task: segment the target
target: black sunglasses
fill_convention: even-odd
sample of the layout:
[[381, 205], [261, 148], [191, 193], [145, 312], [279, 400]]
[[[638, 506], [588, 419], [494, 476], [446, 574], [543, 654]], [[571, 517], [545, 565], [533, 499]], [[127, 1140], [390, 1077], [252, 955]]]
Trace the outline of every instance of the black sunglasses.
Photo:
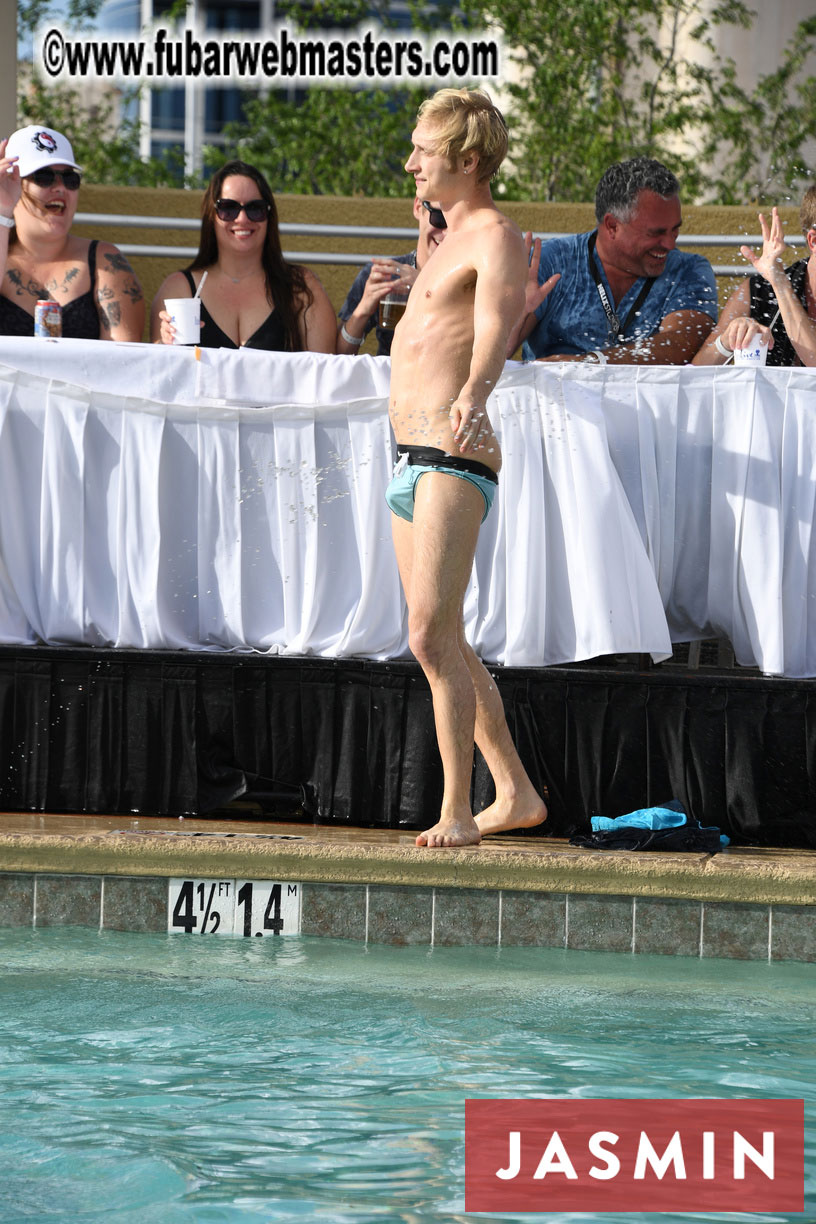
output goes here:
[[216, 215], [224, 222], [234, 222], [243, 210], [248, 220], [256, 223], [267, 219], [270, 206], [261, 198], [254, 199], [244, 204], [228, 198], [217, 200], [215, 204]]
[[64, 186], [67, 190], [74, 191], [78, 190], [81, 184], [81, 176], [75, 169], [59, 170], [48, 168], [41, 168], [24, 177], [29, 181], [31, 181], [41, 188], [48, 188], [53, 185], [57, 177], [61, 178]]
[[434, 228], [444, 229], [448, 227], [443, 213], [441, 209], [433, 207], [428, 200], [422, 200], [422, 207], [428, 211], [430, 223]]

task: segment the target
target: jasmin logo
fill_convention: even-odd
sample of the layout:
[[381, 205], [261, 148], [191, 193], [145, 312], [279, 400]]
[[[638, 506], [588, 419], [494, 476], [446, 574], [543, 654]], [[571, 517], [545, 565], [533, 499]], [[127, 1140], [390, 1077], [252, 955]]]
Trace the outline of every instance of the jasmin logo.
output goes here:
[[44, 131], [36, 131], [31, 140], [40, 151], [52, 154], [57, 152], [57, 143], [53, 136], [49, 133]]
[[467, 1100], [466, 1105], [466, 1211], [473, 1211], [804, 1211], [804, 1103], [800, 1100], [569, 1100]]

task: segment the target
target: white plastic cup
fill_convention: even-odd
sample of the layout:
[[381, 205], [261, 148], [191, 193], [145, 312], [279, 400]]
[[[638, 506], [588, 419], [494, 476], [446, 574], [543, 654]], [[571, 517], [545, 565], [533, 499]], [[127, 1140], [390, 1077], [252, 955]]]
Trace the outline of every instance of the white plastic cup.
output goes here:
[[201, 303], [199, 298], [188, 297], [179, 299], [165, 299], [165, 308], [170, 317], [171, 322], [175, 330], [174, 345], [180, 345], [199, 344], [201, 335], [200, 326], [201, 315], [200, 311]]
[[761, 342], [758, 335], [754, 342], [747, 347], [736, 349], [734, 353], [734, 366], [764, 366], [766, 363], [768, 348], [768, 344]]

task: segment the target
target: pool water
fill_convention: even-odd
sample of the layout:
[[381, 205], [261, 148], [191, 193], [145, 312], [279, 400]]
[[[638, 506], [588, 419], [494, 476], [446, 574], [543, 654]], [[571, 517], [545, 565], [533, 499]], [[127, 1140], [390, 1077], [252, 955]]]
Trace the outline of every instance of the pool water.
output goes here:
[[[806, 1102], [806, 1219], [816, 1219], [814, 1127], [816, 967], [531, 949], [396, 948], [308, 938], [230, 940], [55, 929], [0, 931], [0, 1220], [170, 1224], [246, 1221], [346, 1224], [480, 1220], [679, 1221], [687, 1216], [566, 1213], [469, 1215], [464, 1212], [464, 1102], [466, 1097], [804, 1097]], [[802, 1220], [802, 1215], [705, 1213], [695, 1219], [741, 1221]]]

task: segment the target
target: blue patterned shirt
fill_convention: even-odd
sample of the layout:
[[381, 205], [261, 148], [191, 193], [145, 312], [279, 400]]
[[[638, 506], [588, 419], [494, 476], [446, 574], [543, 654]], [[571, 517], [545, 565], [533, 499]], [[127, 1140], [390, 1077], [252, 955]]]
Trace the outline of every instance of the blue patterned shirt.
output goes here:
[[[527, 360], [558, 354], [578, 354], [604, 348], [615, 343], [596, 285], [589, 271], [587, 255], [590, 233], [554, 238], [542, 245], [538, 276], [539, 285], [558, 271], [562, 277], [535, 313], [538, 321], [523, 346], [523, 357]], [[716, 282], [710, 263], [704, 257], [674, 249], [668, 253], [664, 270], [655, 280], [644, 303], [624, 333], [624, 341], [645, 338], [655, 333], [666, 316], [676, 311], [691, 310], [706, 313], [716, 322], [718, 315]], [[644, 278], [637, 279], [618, 304], [614, 302], [610, 286], [596, 251], [592, 254], [609, 299], [622, 325], [644, 285]]]

